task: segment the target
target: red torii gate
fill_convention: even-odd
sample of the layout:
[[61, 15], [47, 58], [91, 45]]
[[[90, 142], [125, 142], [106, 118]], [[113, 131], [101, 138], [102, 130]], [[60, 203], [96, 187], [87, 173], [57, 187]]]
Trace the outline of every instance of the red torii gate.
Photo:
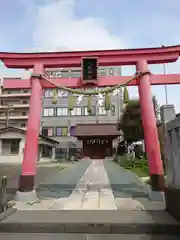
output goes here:
[[[180, 52], [180, 46], [169, 46], [171, 47], [138, 49], [116, 50], [94, 51], [62, 52], [34, 53], [0, 53], [0, 58], [8, 68], [27, 69], [33, 68], [33, 74], [29, 80], [11, 79], [5, 81], [4, 86], [6, 88], [31, 88], [32, 90], [30, 100], [30, 104], [28, 120], [26, 141], [21, 175], [19, 185], [18, 194], [22, 196], [32, 193], [34, 194], [30, 196], [35, 196], [34, 185], [34, 178], [36, 174], [36, 163], [38, 148], [38, 138], [40, 126], [40, 121], [42, 105], [43, 88], [54, 88], [55, 86], [42, 78], [46, 68], [75, 67], [81, 67], [81, 61], [83, 57], [98, 57], [99, 65], [102, 66], [136, 65], [136, 71], [143, 73], [147, 72], [146, 74], [134, 80], [127, 85], [132, 86], [138, 86], [140, 100], [142, 119], [144, 130], [145, 143], [148, 159], [149, 169], [152, 185], [152, 190], [156, 192], [164, 191], [164, 176], [162, 164], [156, 124], [156, 120], [153, 107], [152, 98], [151, 85], [176, 84], [180, 84], [180, 74], [155, 75], [148, 73], [148, 64], [159, 64], [163, 63], [174, 62], [178, 59]], [[107, 76], [98, 78], [96, 86], [98, 87], [113, 86], [124, 83], [131, 77], [123, 76]], [[84, 86], [80, 78], [57, 78], [53, 79], [54, 83], [62, 86], [74, 88], [80, 88]]]

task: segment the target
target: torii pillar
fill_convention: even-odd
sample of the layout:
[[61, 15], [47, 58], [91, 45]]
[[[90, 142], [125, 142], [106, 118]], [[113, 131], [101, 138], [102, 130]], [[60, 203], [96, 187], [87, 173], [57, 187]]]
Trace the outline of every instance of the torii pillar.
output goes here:
[[27, 130], [26, 141], [23, 160], [21, 173], [19, 183], [19, 188], [16, 194], [16, 200], [19, 201], [32, 201], [36, 199], [36, 192], [34, 189], [34, 181], [36, 173], [36, 169], [38, 152], [38, 147], [39, 135], [41, 115], [42, 105], [43, 89], [41, 83], [41, 75], [43, 74], [44, 70], [43, 65], [41, 64], [36, 64], [34, 67], [33, 71], [33, 75], [31, 77], [31, 90], [30, 105], [28, 117]]
[[[156, 118], [153, 104], [150, 77], [150, 73], [147, 73], [139, 78], [138, 81], [138, 87], [140, 100], [141, 114], [142, 122], [144, 130], [145, 145], [148, 159], [149, 171], [151, 183], [151, 190], [150, 195], [152, 199], [156, 201], [160, 201], [164, 199], [164, 192], [165, 188], [164, 177], [163, 166], [161, 158], [160, 146], [159, 143], [157, 127], [156, 122]], [[142, 72], [148, 72], [148, 65], [146, 60], [141, 60], [137, 62], [136, 66], [136, 70]]]

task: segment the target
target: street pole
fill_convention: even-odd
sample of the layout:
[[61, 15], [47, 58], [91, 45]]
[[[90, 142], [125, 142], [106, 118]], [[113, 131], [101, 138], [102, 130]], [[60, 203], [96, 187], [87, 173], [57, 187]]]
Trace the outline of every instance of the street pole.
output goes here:
[[[167, 89], [167, 85], [166, 84], [164, 85], [165, 93], [166, 105], [168, 104], [168, 98]], [[166, 70], [165, 65], [164, 63], [163, 66], [164, 76], [166, 74]]]
[[[120, 120], [120, 112], [121, 112], [123, 107], [122, 104], [122, 98], [121, 100], [122, 94], [122, 88], [119, 89], [121, 90], [117, 93], [116, 97], [117, 96], [116, 100], [117, 102], [116, 101], [117, 106], [117, 110], [118, 120], [118, 124]], [[120, 70], [119, 75], [122, 76], [122, 68], [120, 65]]]
[[[68, 115], [69, 119], [68, 120], [68, 137], [72, 136], [71, 135], [71, 123], [70, 118], [71, 116], [69, 111]], [[68, 160], [70, 160], [70, 144], [71, 144], [69, 140], [68, 142], [67, 155]]]
[[96, 117], [96, 124], [100, 123], [99, 122], [98, 116], [99, 114], [99, 103], [96, 95], [96, 113], [95, 111]]
[[[166, 105], [168, 104], [168, 97], [167, 90], [167, 86], [165, 83], [164, 87], [165, 91], [165, 95]], [[166, 67], [164, 62], [163, 64], [163, 70], [164, 76], [166, 73]], [[164, 46], [166, 45], [162, 45], [162, 48], [166, 47]]]
[[9, 110], [7, 110], [6, 113], [6, 125], [5, 123], [6, 127], [7, 128], [9, 124]]
[[13, 109], [12, 106], [8, 104], [8, 105], [6, 113], [6, 122], [5, 126], [6, 124], [6, 129], [9, 125], [9, 115], [10, 111], [14, 110]]

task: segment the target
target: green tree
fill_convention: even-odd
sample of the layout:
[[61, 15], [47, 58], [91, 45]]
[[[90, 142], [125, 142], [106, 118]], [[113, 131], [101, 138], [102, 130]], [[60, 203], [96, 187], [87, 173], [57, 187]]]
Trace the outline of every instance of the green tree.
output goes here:
[[153, 104], [156, 117], [157, 121], [159, 119], [160, 109], [155, 95], [153, 95], [153, 99], [151, 100], [153, 100]]
[[[124, 110], [123, 115], [121, 118], [120, 123], [120, 128], [123, 132], [124, 136], [124, 140], [129, 144], [130, 144], [133, 142], [138, 141], [144, 139], [144, 132], [141, 119], [141, 115], [140, 104], [139, 100], [129, 100]], [[153, 96], [153, 102], [155, 114], [157, 119], [158, 119], [159, 113], [159, 107], [155, 96]]]

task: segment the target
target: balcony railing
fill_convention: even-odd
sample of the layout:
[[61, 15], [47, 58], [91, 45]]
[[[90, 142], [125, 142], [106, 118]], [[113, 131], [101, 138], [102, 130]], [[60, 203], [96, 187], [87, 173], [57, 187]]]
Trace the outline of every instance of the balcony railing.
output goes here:
[[[11, 106], [13, 109], [20, 108], [29, 108], [30, 105], [28, 104], [22, 104], [18, 103], [20, 104], [11, 104]], [[6, 110], [10, 109], [6, 106], [8, 105], [2, 105], [0, 106], [0, 110], [3, 109], [1, 110]]]
[[[28, 115], [24, 116], [17, 115], [19, 116], [8, 116], [8, 119], [11, 120], [27, 120], [28, 119]], [[6, 121], [7, 120], [7, 116], [0, 116], [0, 120], [5, 120]]]
[[0, 94], [0, 98], [2, 99], [3, 98], [21, 98], [22, 96], [22, 98], [26, 97], [30, 97], [31, 95], [31, 93], [8, 93], [4, 94]]

